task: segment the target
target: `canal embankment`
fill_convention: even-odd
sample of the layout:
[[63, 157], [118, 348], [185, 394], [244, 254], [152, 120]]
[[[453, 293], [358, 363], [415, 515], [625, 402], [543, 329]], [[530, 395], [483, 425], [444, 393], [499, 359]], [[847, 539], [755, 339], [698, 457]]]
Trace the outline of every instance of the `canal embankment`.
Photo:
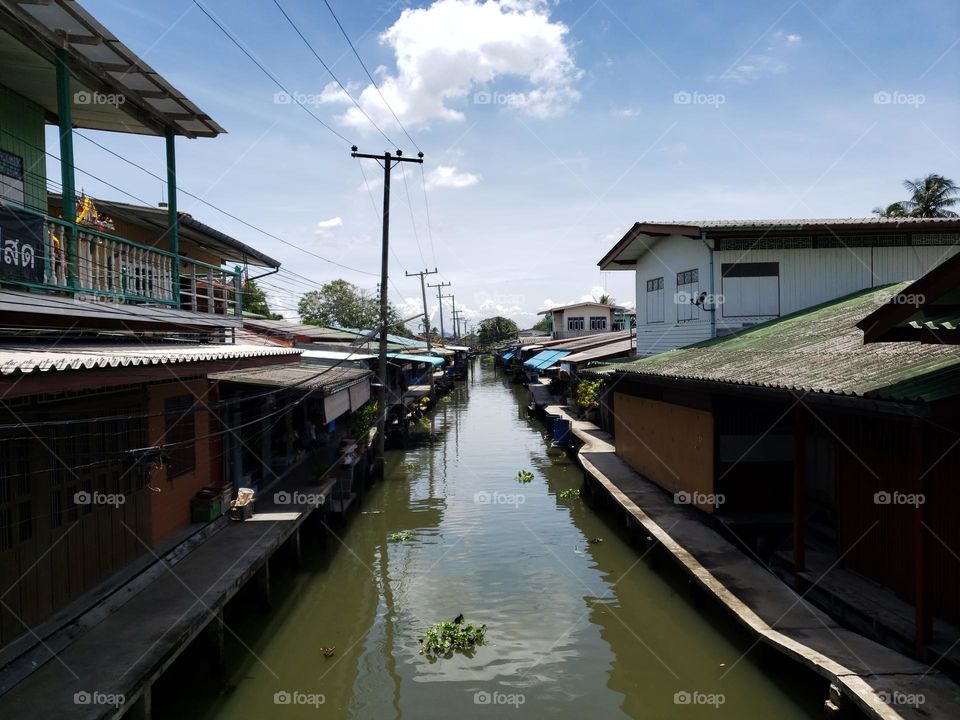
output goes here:
[[839, 712], [855, 710], [869, 718], [954, 718], [960, 703], [960, 688], [942, 673], [847, 629], [792, 590], [775, 575], [701, 521], [689, 507], [679, 506], [661, 488], [643, 478], [616, 454], [612, 436], [591, 423], [571, 416], [565, 406], [549, 405], [545, 410], [569, 420], [578, 445], [575, 455], [584, 472], [585, 493], [597, 503], [604, 504], [621, 514], [627, 525], [645, 533], [651, 552], [671, 558], [700, 589], [754, 636], [754, 645], [769, 648], [830, 681], [830, 697], [825, 699], [825, 707]]

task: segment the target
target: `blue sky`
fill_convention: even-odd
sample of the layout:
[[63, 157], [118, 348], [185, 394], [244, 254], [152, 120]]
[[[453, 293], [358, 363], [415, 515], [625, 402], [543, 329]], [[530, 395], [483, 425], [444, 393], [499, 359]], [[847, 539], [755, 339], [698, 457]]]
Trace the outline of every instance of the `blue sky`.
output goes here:
[[[415, 313], [420, 307], [419, 282], [403, 273], [437, 265], [469, 321], [502, 313], [529, 327], [545, 304], [573, 302], [605, 288], [619, 300], [633, 303], [633, 273], [600, 273], [595, 264], [635, 220], [869, 216], [872, 207], [902, 198], [901, 180], [936, 172], [960, 181], [960, 5], [954, 0], [835, 0], [709, 2], [705, 0], [620, 1], [450, 0], [417, 3], [330, 0], [409, 133], [426, 154], [425, 176], [412, 164], [393, 177], [391, 300]], [[379, 271], [379, 167], [366, 164], [374, 203], [347, 145], [292, 103], [277, 102], [277, 88], [188, 0], [84, 0], [86, 9], [229, 132], [220, 138], [177, 141], [181, 186], [309, 251], [370, 273], [347, 272], [255, 232], [185, 197], [180, 208], [281, 260], [286, 267], [319, 283], [342, 277], [372, 290]], [[365, 151], [382, 152], [388, 144], [352, 107], [270, 0], [201, 0], [315, 114]], [[278, 0], [313, 46], [390, 138], [411, 155], [415, 150], [385, 109], [322, 2]], [[162, 199], [162, 184], [77, 138], [76, 164], [151, 203]], [[163, 140], [92, 132], [96, 140], [162, 175]], [[288, 315], [307, 286], [280, 276], [268, 280], [270, 297]], [[132, 200], [80, 174], [77, 183], [90, 195]], [[423, 181], [428, 185], [430, 229], [426, 221]], [[51, 152], [57, 152], [53, 128], [48, 133]]]

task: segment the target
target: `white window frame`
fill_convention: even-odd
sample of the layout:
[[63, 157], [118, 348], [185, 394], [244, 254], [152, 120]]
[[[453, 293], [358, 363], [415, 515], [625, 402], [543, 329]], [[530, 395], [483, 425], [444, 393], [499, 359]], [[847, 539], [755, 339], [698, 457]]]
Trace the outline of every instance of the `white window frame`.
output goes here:
[[699, 269], [695, 268], [677, 273], [677, 289], [676, 294], [679, 299], [682, 295], [685, 302], [677, 302], [677, 323], [695, 321], [699, 319], [698, 306], [689, 301], [699, 295]]
[[648, 279], [646, 282], [646, 320], [647, 324], [660, 323], [664, 323], [664, 304], [663, 300], [664, 292], [664, 279], [662, 276], [658, 278]]

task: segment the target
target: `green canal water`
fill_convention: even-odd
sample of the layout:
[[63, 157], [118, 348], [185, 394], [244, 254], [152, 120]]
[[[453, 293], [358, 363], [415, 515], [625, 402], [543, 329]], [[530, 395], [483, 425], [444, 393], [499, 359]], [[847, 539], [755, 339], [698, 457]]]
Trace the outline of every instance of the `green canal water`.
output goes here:
[[[305, 548], [302, 567], [275, 570], [272, 610], [264, 611], [251, 599], [227, 614], [229, 659], [225, 683], [213, 680], [199, 641], [154, 689], [155, 716], [212, 720], [250, 718], [686, 718], [818, 718], [826, 690], [768, 656], [761, 665], [747, 651], [753, 643], [708, 607], [700, 607], [683, 579], [652, 568], [608, 514], [595, 512], [581, 499], [559, 500], [559, 491], [581, 487], [582, 473], [565, 455], [549, 454], [541, 424], [525, 416], [526, 391], [496, 374], [487, 360], [477, 360], [468, 379], [435, 408], [434, 436], [412, 449], [389, 452], [387, 480], [368, 491], [361, 508], [325, 547]], [[419, 653], [418, 639], [426, 627], [460, 614], [488, 626], [486, 643], [472, 656], [433, 660]], [[393, 544], [386, 538], [398, 531], [412, 531], [412, 540]], [[522, 485], [515, 480], [520, 469], [533, 471], [534, 481]]]

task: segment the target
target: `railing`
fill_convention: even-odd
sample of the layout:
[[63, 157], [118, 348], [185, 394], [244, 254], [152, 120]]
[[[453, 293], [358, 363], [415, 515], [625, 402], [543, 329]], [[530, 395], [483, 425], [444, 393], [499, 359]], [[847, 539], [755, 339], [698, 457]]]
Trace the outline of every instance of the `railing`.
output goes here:
[[220, 315], [240, 315], [242, 310], [240, 273], [175, 255], [170, 252], [146, 246], [82, 225], [76, 225], [75, 257], [69, 258], [69, 222], [36, 213], [29, 213], [43, 218], [43, 283], [3, 279], [4, 283], [16, 284], [38, 289], [55, 290], [72, 293], [79, 299], [93, 299], [103, 302], [161, 305], [201, 313]]
[[552, 333], [552, 339], [567, 339], [599, 334], [607, 332], [610, 332], [609, 327], [602, 329], [559, 330], [554, 330]]

